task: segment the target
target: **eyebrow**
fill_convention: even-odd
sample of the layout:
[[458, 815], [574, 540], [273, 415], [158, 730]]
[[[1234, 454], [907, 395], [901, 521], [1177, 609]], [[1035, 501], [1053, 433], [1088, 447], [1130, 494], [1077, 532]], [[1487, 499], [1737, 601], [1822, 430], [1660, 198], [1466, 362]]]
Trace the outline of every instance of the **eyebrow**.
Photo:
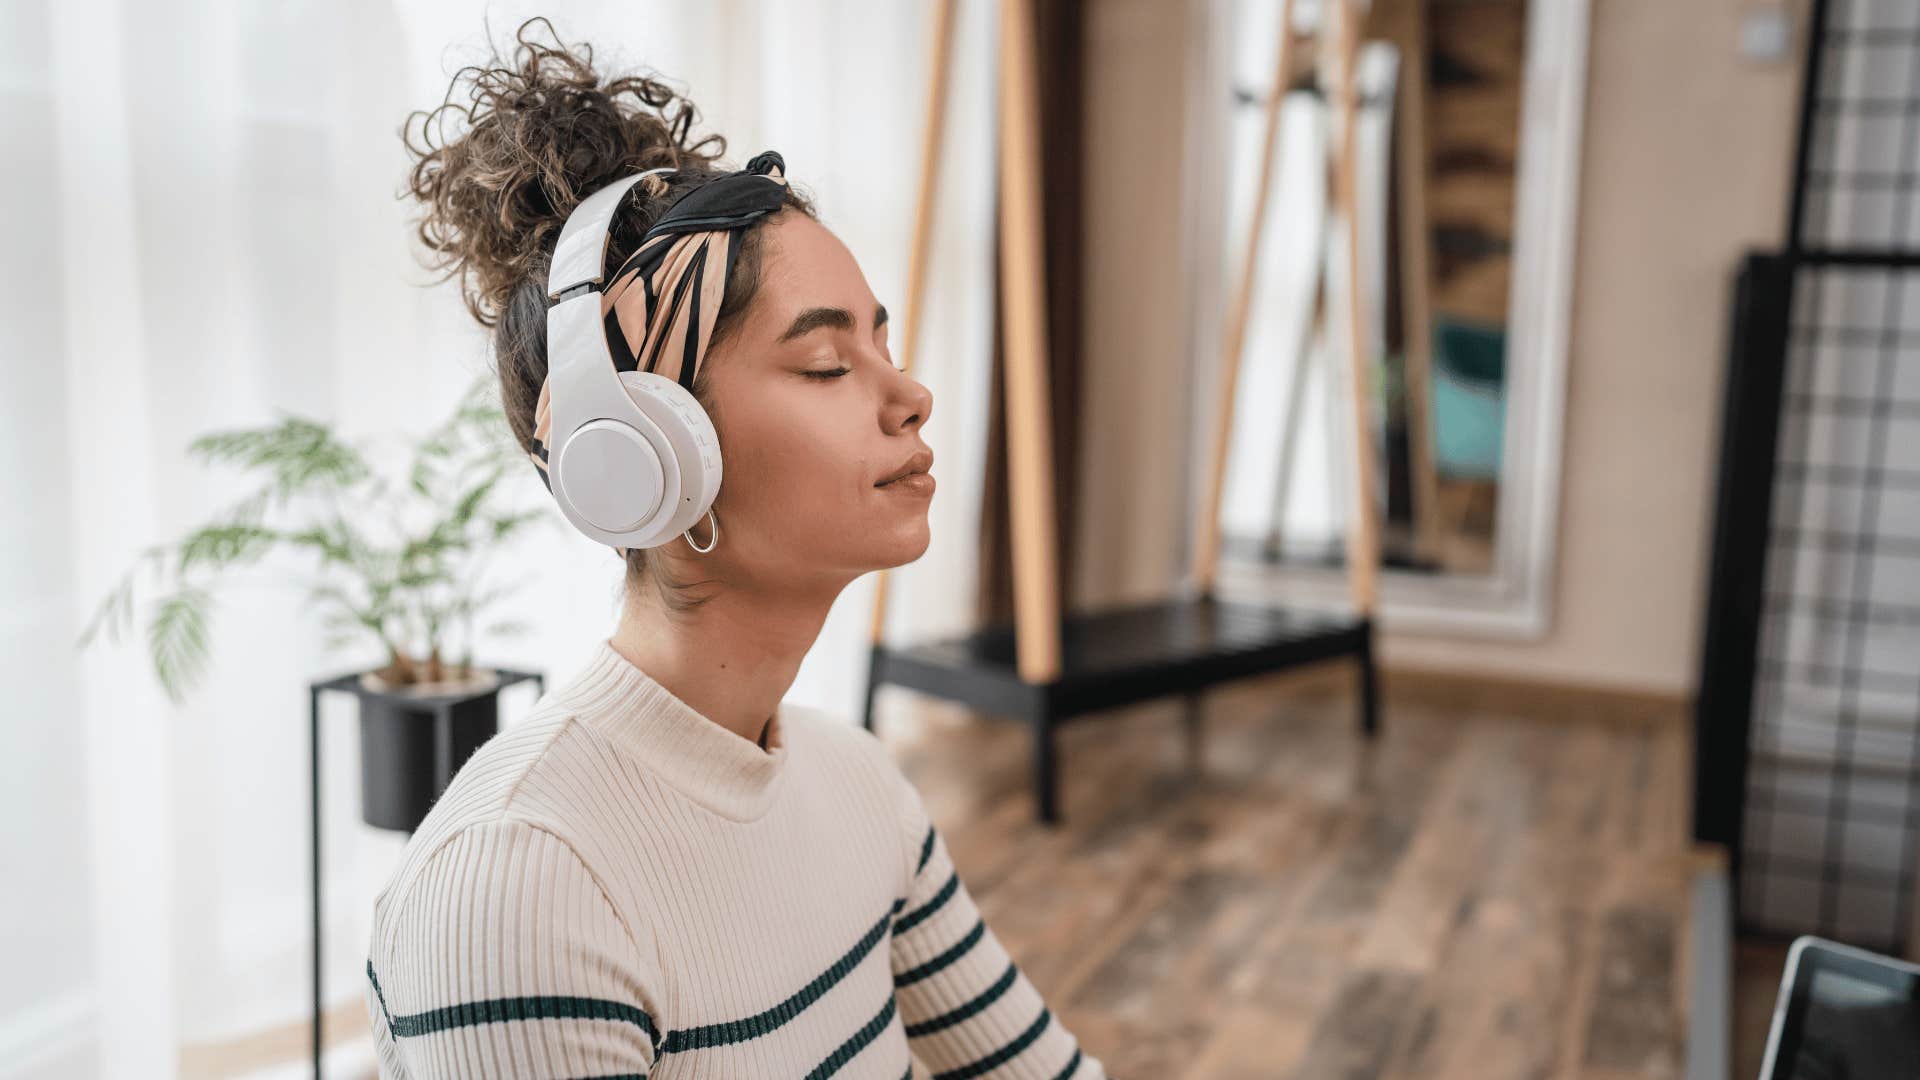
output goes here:
[[[845, 308], [831, 307], [814, 307], [803, 311], [779, 337], [776, 342], [783, 343], [820, 328], [828, 327], [852, 331], [856, 324], [852, 312]], [[888, 314], [884, 304], [876, 304], [874, 323], [876, 329], [887, 322]]]

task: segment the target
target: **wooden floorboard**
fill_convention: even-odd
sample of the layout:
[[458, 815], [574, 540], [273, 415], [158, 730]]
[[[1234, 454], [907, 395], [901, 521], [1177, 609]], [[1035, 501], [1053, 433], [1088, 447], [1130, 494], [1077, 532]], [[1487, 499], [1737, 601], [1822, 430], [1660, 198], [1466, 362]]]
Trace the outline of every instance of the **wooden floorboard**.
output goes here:
[[931, 700], [883, 691], [880, 733], [920, 789], [988, 923], [1069, 1027], [1120, 1077], [1247, 1078], [1677, 1078], [1684, 1055], [1688, 889], [1692, 864], [1685, 835], [1688, 764], [1684, 728], [1656, 709], [1622, 719], [1619, 710], [1557, 709], [1554, 699], [1387, 697], [1383, 735], [1370, 747], [1358, 736], [1344, 684], [1277, 678], [1236, 682], [1208, 694], [1197, 758], [1184, 737], [1178, 701], [1150, 703], [1090, 718], [1060, 731], [1063, 824], [1051, 830], [1034, 822], [1025, 731]]

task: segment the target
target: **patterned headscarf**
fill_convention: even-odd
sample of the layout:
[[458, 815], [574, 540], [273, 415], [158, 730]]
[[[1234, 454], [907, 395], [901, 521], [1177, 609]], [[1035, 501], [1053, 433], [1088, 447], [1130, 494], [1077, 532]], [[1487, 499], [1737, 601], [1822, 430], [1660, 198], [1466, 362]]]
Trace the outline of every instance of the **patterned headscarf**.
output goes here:
[[[647, 231], [637, 248], [610, 277], [601, 294], [607, 341], [617, 371], [645, 370], [667, 376], [691, 391], [712, 335], [737, 248], [735, 232], [780, 209], [788, 196], [782, 155], [770, 150], [754, 156], [743, 169], [704, 183], [672, 204]], [[549, 492], [548, 452], [551, 435], [551, 380], [543, 380], [535, 410], [534, 449], [528, 453]]]

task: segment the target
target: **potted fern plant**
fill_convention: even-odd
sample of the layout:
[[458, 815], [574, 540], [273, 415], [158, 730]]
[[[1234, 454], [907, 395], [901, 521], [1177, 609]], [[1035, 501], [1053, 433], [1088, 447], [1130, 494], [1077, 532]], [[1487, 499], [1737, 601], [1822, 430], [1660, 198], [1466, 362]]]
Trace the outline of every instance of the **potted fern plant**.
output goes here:
[[403, 483], [373, 467], [373, 457], [320, 422], [285, 413], [266, 427], [211, 432], [192, 440], [188, 452], [202, 462], [237, 467], [260, 477], [254, 490], [176, 542], [148, 547], [101, 602], [76, 644], [84, 648], [102, 634], [118, 641], [132, 621], [143, 572], [154, 592], [144, 635], [154, 672], [170, 700], [180, 704], [206, 673], [215, 588], [223, 579], [282, 550], [316, 566], [307, 583], [307, 608], [318, 612], [329, 648], [376, 647], [384, 663], [358, 673], [348, 687], [359, 697], [363, 820], [378, 827], [412, 831], [438, 795], [432, 717], [442, 709], [451, 715], [455, 767], [498, 729], [499, 670], [477, 667], [473, 657], [480, 641], [524, 633], [521, 622], [487, 616], [515, 587], [490, 578], [488, 557], [523, 528], [549, 518], [541, 510], [504, 507], [508, 476], [523, 460], [487, 379], [477, 379], [449, 418], [412, 445]]

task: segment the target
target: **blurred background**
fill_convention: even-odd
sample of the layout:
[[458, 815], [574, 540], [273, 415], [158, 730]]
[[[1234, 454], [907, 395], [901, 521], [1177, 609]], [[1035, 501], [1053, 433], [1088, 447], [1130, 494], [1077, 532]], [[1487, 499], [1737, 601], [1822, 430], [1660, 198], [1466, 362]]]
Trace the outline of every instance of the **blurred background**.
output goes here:
[[[593, 49], [601, 73], [653, 68], [684, 88], [736, 161], [777, 148], [912, 340], [912, 369], [940, 404], [926, 435], [942, 466], [930, 550], [913, 563], [846, 590], [788, 696], [875, 724], [922, 791], [986, 917], [1070, 1028], [1121, 1077], [1755, 1076], [1788, 940], [1811, 932], [1891, 955], [1920, 953], [1920, 294], [1920, 8], [1903, 0], [755, 0], [521, 3], [0, 0], [0, 115], [7, 151], [0, 371], [6, 522], [0, 557], [0, 769], [0, 1078], [373, 1076], [361, 983], [371, 900], [458, 750], [426, 744], [428, 787], [397, 800], [369, 719], [395, 703], [358, 676], [391, 661], [387, 600], [408, 637], [511, 675], [481, 697], [483, 731], [509, 726], [617, 620], [620, 564], [565, 526], [490, 410], [488, 338], [418, 254], [400, 125], [533, 14]], [[1009, 331], [1009, 260], [1043, 267], [1040, 347]], [[1061, 686], [1069, 713], [1039, 718], [945, 686]], [[1009, 230], [1010, 177], [1037, 181], [1038, 232]], [[1016, 405], [1039, 375], [1043, 425], [1020, 427]], [[907, 300], [918, 234], [927, 288]], [[1022, 490], [1053, 514], [1013, 516]]]

